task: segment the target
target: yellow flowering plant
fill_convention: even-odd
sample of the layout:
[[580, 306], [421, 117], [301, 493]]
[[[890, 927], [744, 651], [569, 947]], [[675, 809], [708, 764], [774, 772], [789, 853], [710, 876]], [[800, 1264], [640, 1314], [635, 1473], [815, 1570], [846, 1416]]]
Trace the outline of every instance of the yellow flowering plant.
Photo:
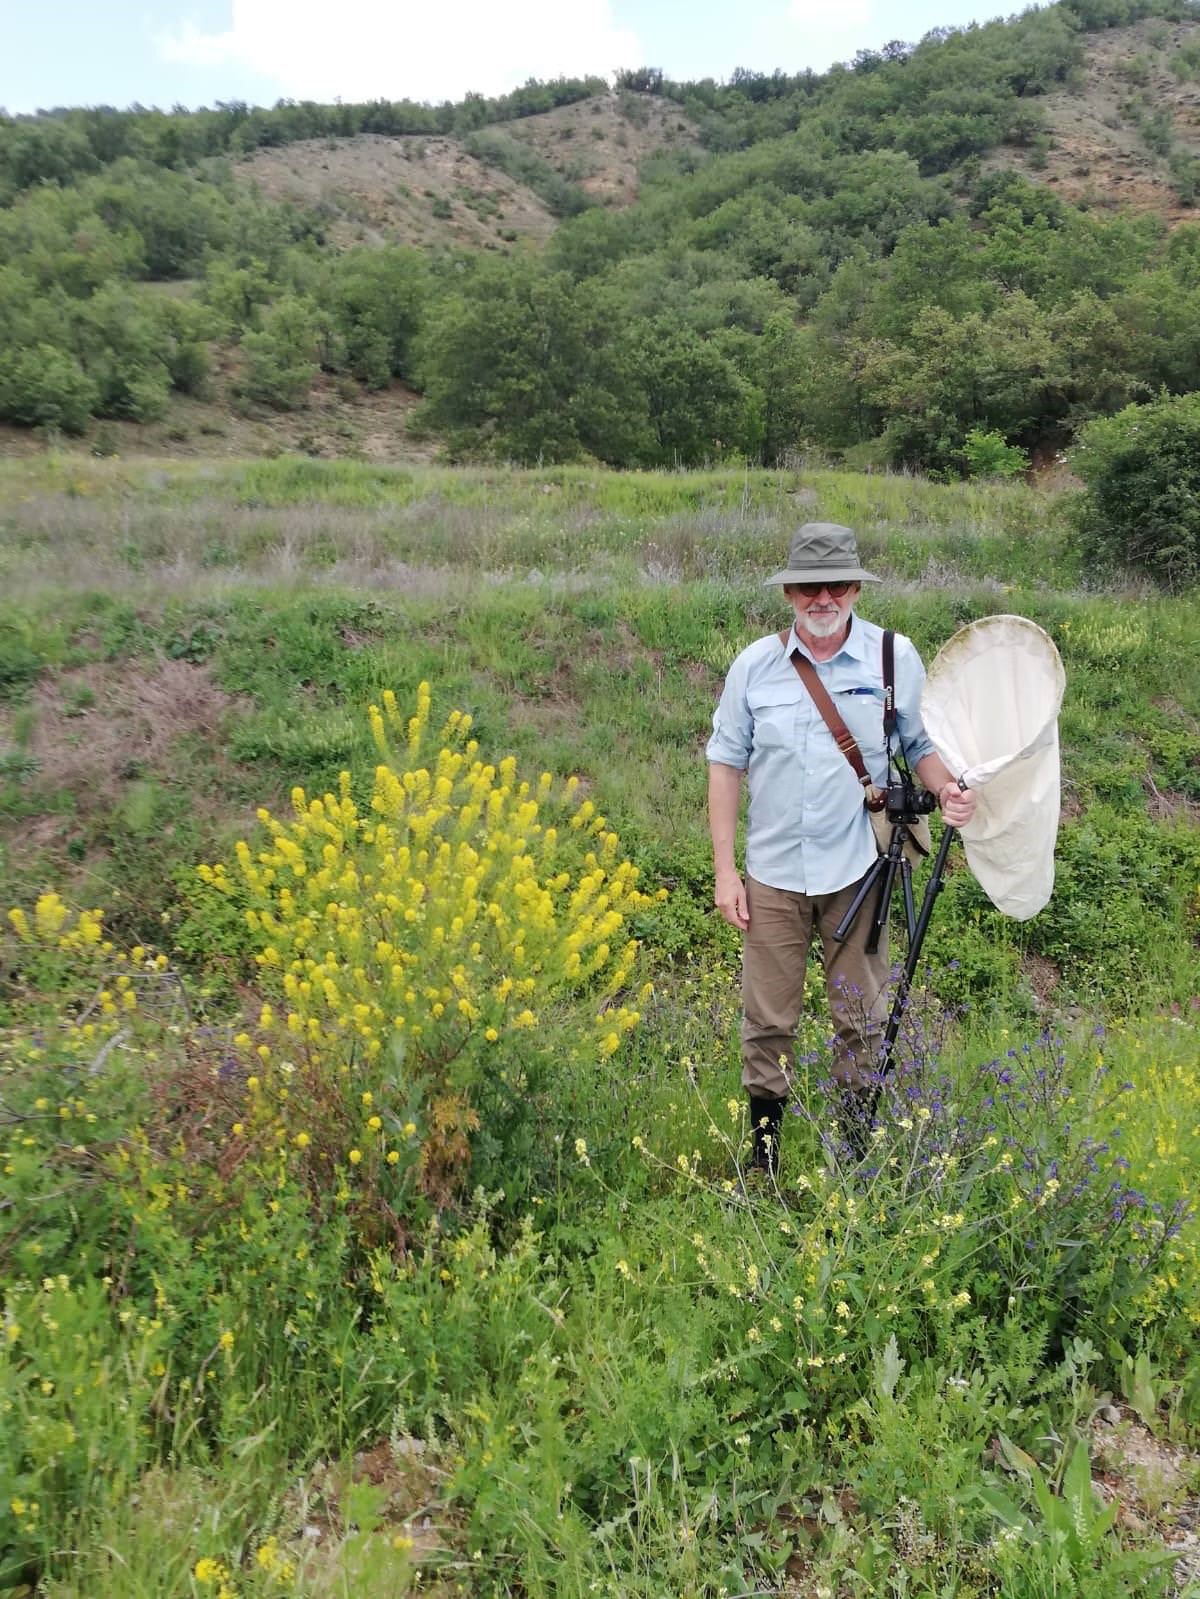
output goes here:
[[622, 854], [619, 838], [574, 778], [522, 780], [511, 755], [494, 764], [481, 757], [469, 715], [454, 710], [432, 740], [430, 685], [420, 684], [414, 714], [405, 717], [390, 690], [368, 713], [379, 762], [361, 801], [351, 772], [342, 772], [337, 792], [314, 797], [297, 787], [287, 820], [260, 809], [261, 836], [237, 845], [234, 863], [199, 866], [201, 881], [243, 914], [266, 1003], [235, 1041], [245, 1062], [247, 1089], [239, 1136], [246, 1146], [284, 1150], [321, 1189], [367, 1184], [384, 1203], [395, 1236], [402, 1185], [441, 1205], [462, 1188], [479, 1119], [479, 1091], [505, 1083], [511, 1101], [529, 1098], [528, 1066], [565, 1029], [575, 1054], [599, 1064], [615, 1053], [641, 1016], [628, 999], [639, 949], [628, 920], [660, 899], [639, 889], [639, 869]]

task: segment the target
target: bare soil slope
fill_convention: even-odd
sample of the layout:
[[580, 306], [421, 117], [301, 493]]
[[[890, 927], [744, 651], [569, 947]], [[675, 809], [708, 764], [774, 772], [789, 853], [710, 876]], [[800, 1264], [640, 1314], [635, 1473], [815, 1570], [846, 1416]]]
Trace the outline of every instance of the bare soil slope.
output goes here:
[[608, 205], [625, 206], [637, 199], [639, 163], [662, 149], [699, 147], [694, 127], [680, 108], [671, 102], [648, 95], [621, 93], [590, 99], [505, 125], [502, 132], [532, 148], [593, 197]]
[[1172, 66], [1182, 64], [1181, 50], [1200, 40], [1200, 22], [1166, 22], [1150, 18], [1137, 24], [1089, 36], [1087, 62], [1081, 83], [1065, 86], [1035, 102], [1042, 114], [1051, 143], [1040, 166], [1029, 150], [1004, 146], [984, 163], [991, 168], [1016, 167], [1035, 181], [1045, 182], [1065, 199], [1113, 208], [1155, 212], [1172, 222], [1200, 218], [1200, 207], [1181, 204], [1170, 174], [1167, 158], [1150, 148], [1139, 124], [1149, 112], [1166, 111], [1176, 148], [1200, 158], [1200, 67], [1183, 76]]
[[[393, 242], [422, 246], [506, 248], [520, 239], [545, 240], [557, 224], [554, 216], [534, 190], [473, 156], [458, 138], [363, 135], [352, 138], [308, 140], [255, 152], [237, 165], [236, 174], [275, 200], [290, 200], [325, 214], [332, 239], [340, 245]], [[527, 146], [563, 176], [606, 205], [627, 205], [637, 196], [639, 162], [660, 149], [697, 143], [694, 129], [678, 107], [645, 95], [604, 95], [486, 130]]]
[[365, 243], [400, 243], [418, 246], [497, 246], [506, 236], [545, 239], [553, 230], [556, 221], [540, 198], [523, 185], [474, 158], [455, 139], [362, 135], [347, 139], [302, 141], [256, 152], [236, 168], [237, 175], [256, 184], [271, 200], [290, 200], [325, 214], [333, 241], [344, 246]]

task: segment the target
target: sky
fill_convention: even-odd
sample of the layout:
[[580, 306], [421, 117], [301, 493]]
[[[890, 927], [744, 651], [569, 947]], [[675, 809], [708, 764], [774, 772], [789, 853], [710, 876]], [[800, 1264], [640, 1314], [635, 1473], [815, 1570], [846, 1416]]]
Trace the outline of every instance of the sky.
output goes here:
[[672, 78], [727, 78], [737, 66], [769, 71], [821, 70], [896, 38], [914, 42], [934, 26], [960, 26], [1004, 13], [1004, 6], [972, 0], [675, 0], [395, 0], [47, 0], [0, 0], [0, 107], [12, 114], [66, 105], [208, 105], [233, 99], [268, 105], [281, 98], [354, 101], [378, 98], [437, 101], [461, 98], [467, 91], [500, 94], [531, 78], [610, 73], [619, 66], [658, 65]]

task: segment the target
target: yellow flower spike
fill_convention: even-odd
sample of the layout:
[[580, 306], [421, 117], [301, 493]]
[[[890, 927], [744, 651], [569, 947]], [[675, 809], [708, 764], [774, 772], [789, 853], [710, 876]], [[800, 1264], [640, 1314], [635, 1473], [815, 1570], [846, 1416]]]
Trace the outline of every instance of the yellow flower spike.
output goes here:
[[349, 1151], [348, 1158], [350, 1164], [356, 1166], [361, 1162], [363, 1157], [360, 1149], [353, 1148]]

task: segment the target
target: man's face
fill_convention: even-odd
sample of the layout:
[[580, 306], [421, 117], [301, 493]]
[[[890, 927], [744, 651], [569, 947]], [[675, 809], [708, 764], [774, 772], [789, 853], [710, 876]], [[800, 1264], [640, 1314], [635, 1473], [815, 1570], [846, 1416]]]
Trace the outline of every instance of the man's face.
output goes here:
[[814, 595], [805, 594], [799, 585], [784, 585], [784, 591], [794, 607], [797, 630], [815, 638], [828, 638], [836, 635], [845, 628], [850, 613], [861, 590], [861, 584], [852, 583], [839, 595], [832, 594], [827, 586], [823, 586]]

